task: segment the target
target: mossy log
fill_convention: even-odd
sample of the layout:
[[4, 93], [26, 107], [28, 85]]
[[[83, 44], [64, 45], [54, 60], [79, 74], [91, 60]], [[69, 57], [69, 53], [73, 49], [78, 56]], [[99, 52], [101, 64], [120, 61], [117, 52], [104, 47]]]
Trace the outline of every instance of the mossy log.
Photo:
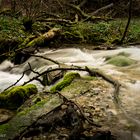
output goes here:
[[50, 30], [46, 33], [34, 39], [27, 44], [26, 47], [30, 47], [41, 46], [47, 43], [51, 40], [57, 35], [60, 33], [60, 29], [58, 28], [54, 28]]

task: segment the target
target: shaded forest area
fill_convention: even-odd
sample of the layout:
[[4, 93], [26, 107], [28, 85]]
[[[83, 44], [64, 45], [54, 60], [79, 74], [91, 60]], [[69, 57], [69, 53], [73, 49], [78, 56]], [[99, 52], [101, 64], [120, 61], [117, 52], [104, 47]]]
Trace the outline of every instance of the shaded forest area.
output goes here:
[[[0, 54], [1, 61], [6, 58], [10, 58], [13, 62], [18, 63], [22, 62], [17, 62], [16, 57], [24, 53], [33, 52], [40, 46], [48, 46], [59, 47], [63, 44], [81, 44], [83, 43], [96, 45], [94, 49], [113, 49], [115, 44], [122, 43], [121, 39], [123, 35], [127, 22], [130, 4], [129, 0], [118, 0], [120, 1], [112, 0], [47, 0], [49, 1], [41, 0], [33, 0], [29, 1], [25, 0], [1, 0], [0, 3], [0, 40], [1, 56]], [[134, 0], [132, 3], [131, 14], [133, 18], [130, 28], [126, 34], [125, 41], [123, 38], [123, 43], [126, 44], [139, 43], [140, 38], [139, 21], [138, 17], [140, 4], [139, 0]], [[27, 47], [29, 49], [23, 49]]]

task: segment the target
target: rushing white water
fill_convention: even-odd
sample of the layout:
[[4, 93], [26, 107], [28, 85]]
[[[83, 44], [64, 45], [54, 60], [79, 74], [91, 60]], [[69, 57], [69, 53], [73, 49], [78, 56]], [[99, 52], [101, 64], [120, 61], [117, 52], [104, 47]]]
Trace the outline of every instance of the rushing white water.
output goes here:
[[[2, 91], [8, 87], [13, 84], [19, 79], [21, 79], [19, 78], [23, 75], [17, 74], [11, 74], [7, 72], [0, 71], [0, 93]], [[17, 84], [18, 85], [22, 85], [24, 82], [29, 80], [29, 77], [25, 75]]]
[[[110, 75], [121, 82], [122, 86], [120, 97], [122, 104], [123, 110], [125, 110], [124, 114], [136, 127], [137, 128], [133, 134], [132, 138], [130, 139], [135, 140], [139, 140], [140, 138], [140, 105], [140, 53], [140, 49], [135, 47], [131, 47], [129, 48], [122, 48], [115, 50], [97, 51], [87, 50], [85, 49], [83, 50], [72, 48], [53, 50], [41, 50], [42, 52], [37, 54], [39, 55], [47, 57], [69, 66], [73, 65], [78, 66], [87, 66], [99, 68], [105, 72], [105, 73]], [[51, 62], [44, 59], [39, 58], [31, 57], [24, 63], [18, 66], [14, 66], [11, 62], [7, 61], [3, 62], [0, 66], [0, 92], [2, 91], [9, 86], [13, 84], [21, 77], [23, 72], [29, 68], [29, 64], [27, 63], [30, 63], [31, 67], [36, 71], [41, 72], [45, 70], [50, 67], [57, 67], [57, 65]], [[137, 63], [127, 67], [114, 67], [116, 66], [106, 64], [105, 59], [106, 55], [107, 56], [115, 55], [119, 53], [122, 52], [128, 53], [130, 58], [135, 60], [138, 62]], [[36, 75], [30, 72], [27, 72], [24, 76], [17, 84], [17, 85], [21, 85], [26, 81], [35, 76]], [[33, 81], [33, 83], [37, 84], [38, 87], [42, 86], [36, 81]], [[128, 137], [125, 139], [128, 140]]]

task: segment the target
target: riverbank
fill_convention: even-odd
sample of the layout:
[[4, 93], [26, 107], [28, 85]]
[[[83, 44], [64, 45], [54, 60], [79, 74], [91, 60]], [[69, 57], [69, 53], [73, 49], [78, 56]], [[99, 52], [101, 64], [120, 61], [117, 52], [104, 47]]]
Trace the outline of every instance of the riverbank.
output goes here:
[[[14, 58], [16, 54], [13, 54], [18, 50], [25, 47], [34, 39], [47, 32], [51, 28], [56, 28], [60, 30], [60, 33], [50, 40], [46, 42], [34, 44], [29, 50], [33, 51], [35, 47], [49, 47], [51, 48], [66, 47], [68, 46], [64, 44], [80, 44], [79, 46], [83, 46], [81, 44], [90, 44], [88, 45], [93, 47], [91, 49], [101, 50], [104, 49], [115, 49], [123, 34], [127, 20], [128, 19], [115, 19], [105, 22], [103, 21], [95, 23], [89, 22], [79, 22], [68, 26], [59, 24], [60, 23], [49, 23], [49, 27], [48, 28], [47, 23], [43, 22], [35, 22], [32, 26], [32, 30], [30, 31], [26, 31], [24, 26], [23, 25], [23, 19], [19, 17], [20, 18], [16, 18], [8, 16], [0, 16], [0, 47], [1, 51], [0, 56], [0, 61], [1, 61], [7, 58], [12, 59], [10, 60], [15, 61]], [[140, 19], [138, 18], [136, 19], [132, 19], [130, 25], [130, 26], [123, 44], [125, 46], [129, 44], [139, 44], [140, 42], [140, 31], [139, 27]]]

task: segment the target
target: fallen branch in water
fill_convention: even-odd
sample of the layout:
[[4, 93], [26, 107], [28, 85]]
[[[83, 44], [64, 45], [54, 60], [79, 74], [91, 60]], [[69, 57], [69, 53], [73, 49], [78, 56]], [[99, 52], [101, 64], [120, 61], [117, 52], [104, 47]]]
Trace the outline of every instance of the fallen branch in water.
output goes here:
[[119, 97], [118, 97], [121, 84], [116, 80], [115, 80], [111, 77], [96, 69], [93, 70], [92, 68], [92, 70], [87, 67], [86, 68], [87, 70], [91, 76], [99, 76], [103, 78], [105, 80], [113, 85], [115, 89], [113, 93], [115, 102], [118, 104], [119, 102]]
[[5, 89], [3, 90], [5, 91], [16, 85], [24, 76], [26, 72], [30, 70], [30, 69], [27, 70], [22, 73], [22, 75], [16, 82]]
[[15, 86], [23, 77], [26, 71], [30, 71], [28, 70], [32, 71], [32, 72], [37, 74], [38, 75], [34, 77], [27, 81], [22, 84], [25, 85], [33, 81], [33, 80], [37, 80], [44, 85], [40, 79], [39, 78], [39, 77], [50, 73], [51, 72], [60, 70], [58, 71], [83, 71], [88, 72], [90, 76], [102, 77], [105, 80], [114, 86], [115, 90], [114, 91], [114, 99], [116, 102], [117, 104], [119, 101], [118, 97], [119, 93], [119, 89], [121, 85], [117, 80], [115, 80], [109, 76], [105, 74], [101, 71], [97, 69], [89, 69], [88, 67], [82, 68], [78, 67], [70, 68], [72, 67], [68, 68], [60, 68], [48, 69], [45, 71], [41, 73], [37, 72], [36, 72], [32, 69], [30, 63], [29, 65], [29, 69], [24, 72], [23, 73], [23, 74], [19, 80], [16, 80], [18, 81], [6, 89], [4, 90], [6, 90], [12, 87], [13, 86]]
[[49, 69], [41, 73], [35, 77], [32, 78], [28, 81], [23, 84], [24, 85], [32, 81], [37, 79], [41, 76], [45, 74], [47, 74], [51, 72], [60, 70], [63, 71], [74, 71], [72, 70], [77, 71], [84, 71], [88, 72], [90, 76], [102, 77], [102, 78], [113, 85], [115, 89], [114, 92], [114, 99], [118, 104], [119, 100], [118, 98], [119, 90], [119, 89], [121, 85], [118, 81], [113, 79], [109, 76], [105, 74], [101, 71], [97, 69], [89, 69], [88, 67], [82, 68], [62, 68], [58, 67], [60, 68]]
[[59, 65], [61, 64], [57, 61], [50, 58], [39, 55], [35, 54], [25, 53], [23, 54], [27, 54], [31, 56], [41, 58], [49, 61], [54, 63], [55, 64]]

